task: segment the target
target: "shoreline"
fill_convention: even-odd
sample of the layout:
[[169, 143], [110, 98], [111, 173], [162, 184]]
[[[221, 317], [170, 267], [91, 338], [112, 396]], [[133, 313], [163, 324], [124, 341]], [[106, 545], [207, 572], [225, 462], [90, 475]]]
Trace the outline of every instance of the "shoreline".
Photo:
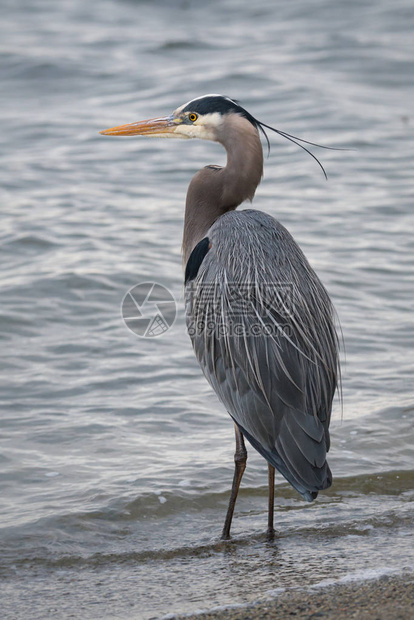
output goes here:
[[309, 587], [307, 590], [286, 590], [272, 600], [254, 603], [243, 606], [225, 607], [202, 611], [198, 613], [168, 616], [176, 620], [285, 620], [291, 617], [297, 619], [347, 620], [353, 618], [360, 620], [411, 620], [414, 616], [414, 572], [408, 572], [397, 576], [385, 576], [375, 579]]

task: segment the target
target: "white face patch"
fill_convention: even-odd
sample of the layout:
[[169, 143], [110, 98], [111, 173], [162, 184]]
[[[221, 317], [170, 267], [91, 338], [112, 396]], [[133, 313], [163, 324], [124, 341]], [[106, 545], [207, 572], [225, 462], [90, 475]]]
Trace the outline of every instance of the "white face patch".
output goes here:
[[218, 112], [208, 114], [200, 115], [195, 122], [188, 124], [183, 123], [178, 125], [174, 132], [174, 136], [181, 137], [195, 138], [213, 141], [217, 141], [224, 117]]

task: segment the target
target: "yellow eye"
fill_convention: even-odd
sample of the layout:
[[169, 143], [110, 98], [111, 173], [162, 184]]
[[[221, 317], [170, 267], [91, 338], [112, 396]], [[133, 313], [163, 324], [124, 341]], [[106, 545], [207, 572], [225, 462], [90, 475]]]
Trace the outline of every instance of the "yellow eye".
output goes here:
[[189, 117], [188, 117], [191, 122], [195, 122], [197, 120], [198, 116], [196, 113], [191, 113], [190, 112]]

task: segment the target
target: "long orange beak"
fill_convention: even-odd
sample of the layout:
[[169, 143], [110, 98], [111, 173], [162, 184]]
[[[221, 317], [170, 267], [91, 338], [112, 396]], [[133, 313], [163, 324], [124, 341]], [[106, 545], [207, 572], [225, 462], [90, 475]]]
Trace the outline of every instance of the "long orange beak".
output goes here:
[[177, 127], [177, 121], [172, 115], [167, 117], [162, 117], [119, 126], [98, 132], [104, 135], [124, 136], [143, 135], [141, 136], [166, 137], [173, 137], [174, 132]]

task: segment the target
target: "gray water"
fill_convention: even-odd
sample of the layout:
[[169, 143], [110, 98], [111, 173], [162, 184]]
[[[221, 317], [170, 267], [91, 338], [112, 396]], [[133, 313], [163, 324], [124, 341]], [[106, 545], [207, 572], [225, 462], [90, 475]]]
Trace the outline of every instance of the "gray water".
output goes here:
[[[0, 151], [1, 213], [1, 498], [0, 587], [3, 618], [147, 618], [263, 599], [287, 588], [413, 569], [414, 398], [412, 385], [414, 366], [414, 212], [414, 10], [411, 0], [238, 1], [183, 2], [2, 0], [0, 30], [1, 112]], [[186, 187], [194, 172], [207, 163], [223, 163], [225, 156], [218, 145], [194, 141], [116, 139], [99, 136], [99, 129], [169, 113], [189, 99], [213, 91], [237, 98], [260, 120], [312, 141], [356, 150], [317, 152], [330, 176], [327, 183], [317, 165], [304, 152], [275, 136], [253, 206], [277, 217], [294, 235], [330, 292], [339, 315], [343, 334], [343, 406], [335, 399], [330, 462], [334, 477], [333, 488], [308, 505], [278, 476], [276, 509], [277, 541], [266, 543], [266, 462], [251, 449], [229, 544], [218, 542], [233, 474], [233, 424], [202, 376], [185, 331], [180, 248]], [[140, 339], [125, 327], [119, 308], [130, 287], [149, 280], [165, 285], [177, 299], [176, 324], [159, 338]]]

